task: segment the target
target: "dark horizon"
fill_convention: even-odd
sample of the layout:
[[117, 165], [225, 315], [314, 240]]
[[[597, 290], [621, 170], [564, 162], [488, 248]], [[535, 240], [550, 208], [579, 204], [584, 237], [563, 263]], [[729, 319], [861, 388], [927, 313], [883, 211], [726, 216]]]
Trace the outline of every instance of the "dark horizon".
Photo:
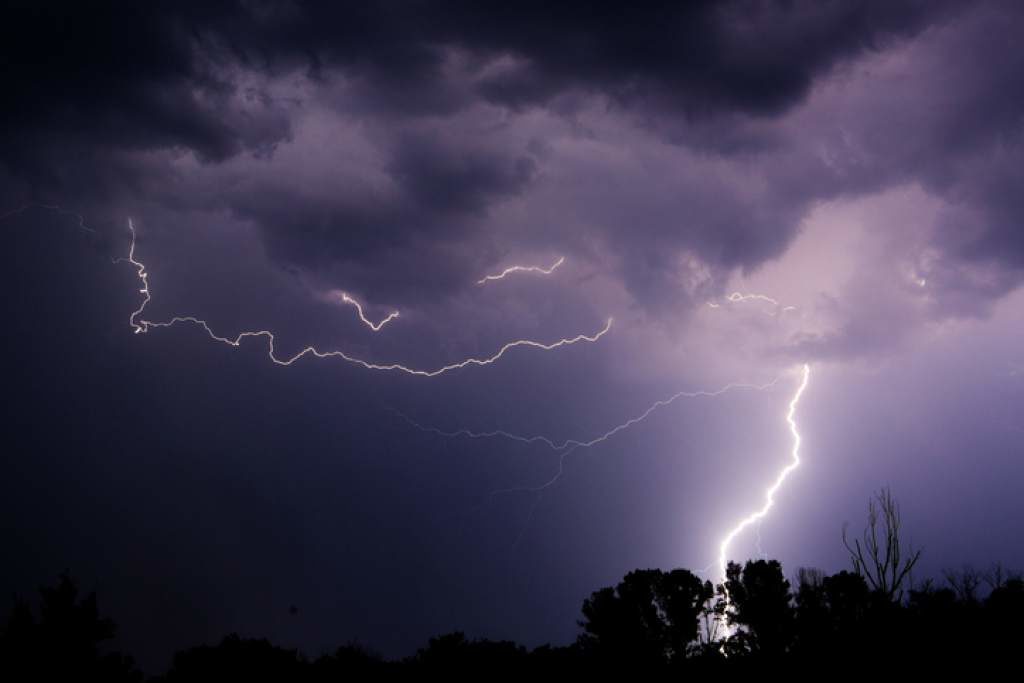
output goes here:
[[898, 502], [886, 488], [873, 495], [864, 532], [843, 535], [854, 569], [833, 574], [802, 567], [791, 580], [777, 560], [760, 559], [728, 564], [722, 582], [712, 583], [685, 569], [636, 569], [614, 584], [593, 591], [583, 602], [575, 641], [527, 648], [515, 641], [468, 637], [461, 630], [433, 636], [412, 654], [388, 658], [357, 638], [314, 654], [276, 644], [265, 638], [230, 633], [220, 639], [177, 650], [166, 669], [147, 677], [130, 654], [111, 647], [119, 626], [102, 612], [95, 593], [83, 594], [67, 574], [39, 590], [38, 606], [21, 598], [0, 633], [0, 671], [9, 677], [44, 680], [67, 677], [129, 683], [245, 679], [331, 682], [349, 676], [477, 674], [482, 675], [569, 675], [665, 673], [711, 673], [749, 676], [752, 671], [821, 669], [843, 660], [851, 672], [904, 665], [924, 671], [979, 662], [1013, 664], [1024, 611], [1024, 575], [995, 564], [985, 571], [968, 568], [945, 571], [942, 582], [910, 580], [922, 553], [903, 538]]

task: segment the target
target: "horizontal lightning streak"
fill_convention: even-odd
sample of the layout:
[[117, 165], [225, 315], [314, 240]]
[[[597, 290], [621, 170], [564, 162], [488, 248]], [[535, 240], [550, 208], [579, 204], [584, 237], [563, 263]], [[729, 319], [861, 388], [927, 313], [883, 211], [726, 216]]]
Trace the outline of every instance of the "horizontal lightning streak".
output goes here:
[[477, 281], [477, 285], [483, 285], [490, 281], [500, 280], [513, 273], [520, 272], [534, 272], [546, 275], [550, 275], [565, 262], [565, 256], [561, 257], [549, 267], [545, 268], [537, 266], [512, 266], [505, 269], [500, 273], [496, 275], [488, 275]]
[[340, 350], [322, 351], [313, 346], [308, 346], [292, 356], [280, 358], [276, 355], [274, 334], [268, 330], [245, 331], [233, 338], [217, 335], [205, 320], [192, 316], [176, 316], [167, 321], [155, 322], [141, 318], [152, 298], [146, 269], [144, 264], [135, 258], [136, 232], [133, 222], [129, 218], [129, 229], [132, 234], [128, 257], [116, 259], [117, 262], [128, 262], [135, 268], [142, 285], [139, 291], [144, 297], [140, 305], [129, 317], [129, 323], [136, 334], [147, 332], [151, 329], [171, 327], [179, 323], [191, 323], [203, 329], [211, 339], [237, 348], [243, 339], [253, 337], [265, 337], [268, 343], [268, 356], [273, 363], [287, 367], [306, 355], [321, 358], [338, 358], [371, 370], [396, 371], [416, 376], [432, 377], [469, 366], [480, 366], [492, 364], [513, 348], [526, 347], [550, 350], [582, 342], [595, 342], [608, 333], [614, 321], [610, 317], [602, 329], [591, 335], [581, 334], [571, 338], [564, 338], [552, 343], [543, 343], [532, 340], [518, 340], [504, 344], [493, 356], [482, 358], [470, 358], [432, 370], [415, 369], [396, 363], [383, 364], [373, 363], [353, 357]]
[[466, 429], [446, 432], [435, 427], [421, 425], [402, 413], [394, 411], [413, 427], [425, 432], [448, 438], [463, 437], [471, 439], [504, 438], [526, 444], [542, 443], [552, 450], [560, 453], [558, 472], [550, 480], [537, 487], [505, 489], [493, 492], [496, 493], [523, 492], [527, 491], [538, 492], [550, 487], [563, 475], [565, 458], [576, 450], [590, 448], [645, 420], [656, 410], [666, 407], [681, 398], [716, 397], [735, 389], [747, 389], [759, 391], [767, 390], [777, 383], [777, 378], [768, 383], [760, 385], [745, 383], [731, 383], [717, 390], [681, 391], [667, 398], [656, 401], [641, 413], [615, 426], [597, 437], [587, 440], [568, 439], [558, 442], [546, 436], [522, 436], [502, 430], [476, 432]]
[[0, 215], [0, 221], [4, 220], [9, 217], [19, 214], [31, 208], [40, 208], [57, 212], [63, 214], [72, 216], [78, 219], [78, 225], [81, 229], [90, 233], [96, 234], [95, 230], [85, 224], [84, 216], [76, 212], [69, 210], [57, 205], [35, 203], [24, 205], [20, 207], [6, 212]]
[[763, 391], [777, 383], [778, 378], [766, 384], [760, 385], [745, 383], [731, 383], [717, 390], [681, 391], [667, 398], [656, 401], [640, 414], [616, 426], [599, 436], [585, 441], [569, 439], [559, 442], [545, 436], [522, 436], [502, 430], [495, 430], [483, 432], [476, 432], [466, 429], [447, 432], [435, 427], [421, 425], [400, 412], [396, 413], [416, 429], [445, 437], [464, 437], [472, 439], [479, 439], [499, 437], [517, 441], [528, 444], [543, 443], [553, 450], [560, 451], [570, 447], [579, 448], [589, 448], [644, 420], [653, 412], [669, 405], [681, 398], [715, 397], [735, 389], [749, 389]]
[[[779, 301], [771, 297], [761, 294], [745, 294], [735, 291], [725, 297], [724, 301], [732, 304], [741, 303], [752, 301], [761, 301], [770, 304], [775, 307], [776, 312], [780, 314], [784, 312], [796, 310], [796, 307], [790, 305], [782, 306]], [[720, 304], [708, 300], [707, 305], [712, 308], [720, 308]]]
[[778, 307], [779, 303], [776, 299], [760, 294], [743, 294], [737, 291], [730, 294], [727, 298], [728, 301], [732, 303], [737, 303], [746, 301], [757, 300], [764, 301]]

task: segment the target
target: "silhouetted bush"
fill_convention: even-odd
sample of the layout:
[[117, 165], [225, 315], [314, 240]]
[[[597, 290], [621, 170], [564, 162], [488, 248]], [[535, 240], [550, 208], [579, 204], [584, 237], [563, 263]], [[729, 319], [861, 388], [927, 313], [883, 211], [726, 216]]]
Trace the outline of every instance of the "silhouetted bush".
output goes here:
[[706, 602], [713, 597], [711, 582], [704, 582], [687, 570], [678, 569], [666, 573], [659, 570], [638, 570], [630, 573], [614, 588], [605, 588], [595, 592], [583, 604], [584, 621], [579, 622], [584, 631], [579, 640], [580, 647], [585, 655], [604, 664], [630, 663], [658, 667], [686, 657], [689, 645], [698, 639], [699, 618]]
[[211, 682], [239, 680], [293, 681], [307, 678], [309, 673], [307, 664], [297, 651], [280, 648], [263, 639], [245, 639], [233, 634], [226, 637], [216, 646], [200, 646], [176, 653], [165, 679], [168, 683], [191, 681]]
[[39, 619], [26, 601], [18, 600], [0, 637], [0, 681], [109, 681], [113, 683], [140, 681], [144, 678], [131, 658], [114, 652], [101, 653], [101, 644], [115, 636], [114, 622], [99, 615], [95, 593], [79, 599], [78, 590], [68, 575], [62, 575], [54, 587], [40, 587]]

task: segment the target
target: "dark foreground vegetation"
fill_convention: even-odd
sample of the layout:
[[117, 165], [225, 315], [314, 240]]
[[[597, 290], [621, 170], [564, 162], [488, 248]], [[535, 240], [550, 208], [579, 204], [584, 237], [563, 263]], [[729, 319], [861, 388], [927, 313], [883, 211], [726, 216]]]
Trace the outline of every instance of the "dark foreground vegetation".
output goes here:
[[[854, 569], [828, 576], [817, 570], [801, 569], [790, 582], [778, 562], [769, 560], [730, 563], [725, 581], [717, 586], [684, 569], [632, 571], [615, 586], [598, 590], [582, 603], [581, 634], [574, 644], [559, 647], [545, 646], [530, 650], [509, 641], [469, 640], [460, 632], [433, 638], [412, 657], [389, 661], [350, 644], [315, 658], [259, 640], [229, 635], [216, 645], [202, 645], [177, 653], [169, 670], [152, 681], [334, 681], [371, 676], [461, 674], [502, 678], [526, 674], [738, 673], [779, 667], [834, 675], [896, 663], [916, 668], [1018, 661], [1024, 641], [1024, 579], [997, 566], [984, 573], [968, 569], [946, 573], [941, 583], [909, 580], [920, 553], [904, 547], [899, 537], [899, 513], [888, 491], [881, 492], [869, 508], [869, 523], [862, 536], [852, 540], [844, 536]], [[144, 681], [129, 656], [104, 651], [103, 644], [114, 636], [114, 624], [99, 615], [95, 594], [81, 598], [71, 579], [63, 575], [55, 586], [41, 588], [39, 610], [18, 603], [0, 634], [0, 681]]]

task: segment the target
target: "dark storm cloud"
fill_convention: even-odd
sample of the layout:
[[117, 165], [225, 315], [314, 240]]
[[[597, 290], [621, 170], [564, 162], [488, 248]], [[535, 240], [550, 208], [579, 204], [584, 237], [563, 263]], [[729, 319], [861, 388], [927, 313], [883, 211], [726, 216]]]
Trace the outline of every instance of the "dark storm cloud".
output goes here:
[[447, 148], [433, 139], [423, 136], [408, 136], [400, 144], [391, 166], [392, 175], [415, 202], [424, 208], [441, 213], [476, 213], [482, 211], [494, 199], [521, 192], [535, 172], [536, 162], [527, 155], [508, 160], [492, 158], [476, 151], [462, 152]]
[[628, 101], [635, 95], [663, 100], [688, 111], [776, 113], [801, 100], [816, 73], [892, 35], [908, 34], [920, 28], [935, 11], [932, 3], [790, 4], [655, 3], [623, 11], [589, 3], [532, 3], [487, 7], [474, 3], [381, 3], [350, 5], [212, 2], [136, 4], [24, 3], [7, 8], [2, 35], [3, 69], [8, 102], [2, 112], [6, 164], [28, 167], [38, 146], [83, 143], [96, 148], [173, 148], [193, 151], [203, 160], [218, 161], [243, 152], [268, 153], [291, 133], [287, 114], [263, 92], [246, 90], [231, 71], [240, 65], [260, 72], [302, 65], [314, 75], [333, 65], [361, 84], [365, 99], [385, 109], [408, 107], [413, 113], [449, 113], [466, 99], [451, 91], [443, 71], [446, 49], [460, 49], [482, 62], [505, 55], [514, 57], [518, 66], [479, 77], [476, 87], [482, 96], [506, 104], [537, 104], [564, 90], [582, 86]]
[[[344, 273], [346, 286], [373, 290], [376, 297], [397, 297], [409, 302], [434, 291], [456, 289], [477, 278], [469, 267], [479, 259], [461, 248], [464, 243], [476, 240], [478, 249], [487, 250], [474, 233], [492, 205], [523, 193], [536, 172], [536, 160], [525, 150], [496, 148], [437, 132], [410, 131], [400, 134], [378, 161], [380, 185], [347, 187], [342, 181], [328, 193], [305, 193], [301, 188], [283, 187], [269, 179], [228, 192], [224, 200], [235, 214], [258, 225], [273, 255], [280, 261], [325, 273], [339, 267]], [[332, 187], [330, 183], [318, 183], [315, 190]], [[394, 278], [393, 272], [404, 273], [404, 278]]]
[[995, 259], [1014, 269], [1024, 266], [1024, 203], [1019, 192], [1024, 176], [1024, 93], [1018, 85], [1024, 69], [1024, 52], [1015, 48], [1024, 22], [1024, 13], [1018, 3], [994, 2], [983, 4], [957, 22], [936, 28], [919, 48], [908, 51], [911, 68], [880, 78], [877, 90], [864, 92], [849, 112], [837, 112], [836, 125], [855, 131], [859, 160], [849, 166], [851, 185], [873, 176], [889, 183], [915, 180], [949, 203], [952, 209], [943, 217], [938, 244], [956, 256], [979, 262]]
[[685, 112], [705, 115], [735, 111], [757, 114], [777, 114], [802, 100], [814, 78], [839, 61], [880, 45], [892, 37], [912, 34], [942, 10], [937, 3], [840, 3], [668, 2], [631, 6], [628, 12], [619, 6], [589, 3], [517, 4], [464, 15], [459, 25], [466, 27], [470, 45], [496, 52], [508, 52], [524, 59], [523, 65], [483, 80], [480, 88], [486, 96], [501, 103], [519, 105], [540, 103], [566, 88], [576, 87], [593, 88], [628, 103], [648, 99]]
[[438, 214], [421, 213], [415, 201], [400, 193], [387, 200], [306, 198], [300, 202], [295, 195], [277, 193], [269, 187], [265, 192], [239, 195], [232, 202], [233, 211], [241, 217], [252, 220], [262, 227], [261, 233], [272, 256], [280, 263], [317, 273], [326, 281], [353, 291], [370, 291], [376, 301], [402, 301], [407, 305], [438, 291], [449, 291], [463, 285], [472, 274], [459, 268], [460, 259], [446, 258], [445, 252], [469, 231], [465, 218], [453, 214], [443, 221]]
[[[983, 3], [956, 22], [940, 25], [891, 59], [871, 62], [859, 85], [822, 97], [822, 107], [805, 120], [826, 120], [836, 152], [828, 169], [816, 176], [807, 165], [785, 182], [796, 193], [825, 198], [861, 195], [900, 185], [917, 185], [939, 202], [929, 237], [918, 243], [901, 245], [872, 262], [870, 273], [860, 276], [841, 304], [842, 329], [823, 335], [797, 336], [793, 348], [796, 355], [833, 358], [866, 357], [891, 350], [927, 321], [989, 315], [993, 305], [1024, 282], [1024, 209], [1020, 189], [1024, 183], [1024, 102], [1018, 82], [1024, 70], [1024, 53], [1015, 47], [1024, 23], [1019, 3]], [[885, 271], [896, 266], [898, 259], [912, 260], [922, 287], [909, 297], [901, 288], [904, 284]], [[882, 227], [891, 234], [911, 231], [897, 217], [887, 224], [882, 216]]]
[[[80, 4], [25, 3], [6, 8], [2, 32], [3, 70], [7, 102], [1, 114], [6, 163], [28, 163], [38, 146], [80, 144], [97, 148], [149, 149], [176, 148], [191, 150], [201, 158], [216, 161], [246, 151], [265, 153], [289, 135], [288, 122], [260, 92], [241, 92], [229, 73], [217, 73], [223, 61], [209, 43], [218, 39], [204, 34], [206, 24], [228, 20], [221, 13], [184, 5]], [[256, 113], [248, 112], [235, 99], [240, 98]]]
[[[845, 58], [882, 46], [891, 38], [911, 35], [945, 12], [944, 3], [910, 2], [873, 3], [741, 2], [632, 2], [627, 12], [619, 5], [587, 2], [490, 4], [470, 2], [377, 3], [359, 8], [315, 5], [291, 12], [252, 12], [241, 25], [244, 33], [228, 25], [229, 43], [264, 55], [315, 54], [319, 64], [332, 61], [356, 72], [366, 71], [388, 88], [394, 83], [412, 85], [441, 78], [444, 47], [466, 50], [483, 62], [507, 55], [513, 62], [481, 76], [476, 86], [481, 94], [492, 101], [515, 106], [541, 104], [560, 92], [575, 88], [593, 89], [628, 102], [649, 97], [683, 111], [698, 113], [738, 111], [760, 114], [776, 114], [800, 101], [815, 77]], [[251, 40], [253, 25], [261, 29], [259, 44]]]
[[[597, 189], [568, 189], [566, 199], [585, 203], [576, 226], [524, 236], [525, 247], [598, 245], [614, 256], [619, 276], [636, 300], [653, 309], [703, 301], [735, 269], [751, 270], [785, 252], [808, 209], [819, 201], [877, 191], [895, 183], [922, 182], [969, 209], [950, 216], [945, 249], [965, 257], [1019, 259], [1023, 253], [1014, 196], [1020, 102], [1011, 83], [1018, 64], [1004, 58], [1006, 37], [988, 41], [983, 30], [967, 31], [945, 58], [925, 64], [938, 74], [946, 67], [971, 104], [924, 111], [919, 107], [830, 109], [792, 124], [815, 86], [862, 57], [884, 52], [917, 35], [926, 42], [956, 15], [947, 3], [804, 3], [800, 2], [652, 3], [623, 9], [589, 3], [518, 3], [507, 6], [429, 2], [338, 5], [222, 2], [47, 9], [25, 3], [8, 13], [2, 50], [13, 106], [3, 108], [3, 162], [27, 188], [20, 198], [103, 199], [133, 187], [156, 191], [171, 206], [192, 206], [194, 188], [174, 182], [173, 155], [191, 151], [203, 167], [215, 167], [248, 156], [285, 176], [306, 160], [275, 166], [274, 151], [295, 138], [301, 117], [316, 105], [366, 132], [376, 150], [372, 159], [344, 160], [350, 173], [383, 174], [386, 188], [336, 189], [330, 168], [303, 189], [273, 180], [241, 186], [211, 176], [205, 204], [227, 208], [260, 226], [275, 256], [314, 271], [347, 262], [356, 286], [404, 287], [371, 274], [432, 252], [437, 287], [456, 286], [494, 250], [488, 224], [496, 206], [522, 199], [529, 219], [565, 215], [539, 208], [535, 190], [558, 155], [538, 152], [548, 131], [533, 131], [535, 149], [511, 133], [532, 110], [571, 120], [582, 108], [606, 106], [615, 127], [642, 132], [683, 151], [671, 165], [704, 169], [628, 179], [645, 168], [616, 168], [614, 159], [592, 173], [585, 158], [561, 168]], [[814, 145], [832, 142], [839, 128], [853, 132], [871, 158], [827, 165]], [[707, 266], [712, 284], [678, 295], [680, 263], [694, 257]], [[493, 134], [483, 125], [465, 126], [475, 110], [490, 105], [505, 110], [506, 121]], [[1011, 5], [987, 4], [974, 13], [996, 17], [1011, 34], [1020, 16]], [[943, 88], [942, 74], [906, 86], [919, 95]], [[284, 95], [272, 85], [299, 74], [307, 90]], [[618, 142], [627, 152], [644, 141], [635, 136]], [[996, 144], [1004, 144], [1004, 164], [992, 158]]]
[[[723, 183], [710, 183], [698, 176], [679, 183], [679, 228], [672, 229], [668, 218], [637, 214], [643, 223], [665, 226], [638, 240], [636, 231], [609, 232], [609, 241], [636, 257], [622, 275], [645, 305], [661, 301], [679, 264], [670, 257], [675, 249], [692, 249], [714, 269], [720, 282], [734, 267], [750, 271], [783, 253], [799, 230], [802, 220], [820, 202], [859, 200], [898, 187], [920, 187], [941, 204], [928, 237], [912, 245], [902, 244], [868, 264], [874, 283], [856, 282], [835, 314], [846, 320], [837, 330], [821, 337], [793, 339], [798, 358], [864, 356], [889, 350], [924, 321], [987, 314], [993, 304], [1024, 281], [1024, 208], [1019, 190], [1024, 179], [1024, 99], [1017, 83], [1024, 68], [1024, 53], [1014, 47], [1024, 24], [1024, 14], [1016, 3], [982, 3], [951, 21], [938, 21], [915, 40], [853, 62], [822, 82], [804, 104], [776, 120], [758, 120], [742, 114], [718, 115], [714, 120], [683, 123], [657, 116], [649, 129], [675, 143], [705, 155], [712, 173], [718, 173], [718, 162], [733, 163], [743, 173]], [[901, 290], [908, 276], [884, 271], [902, 268], [899, 259], [917, 261], [917, 274], [928, 286], [906, 295]], [[899, 218], [876, 216], [887, 232], [907, 232]], [[923, 295], [928, 299], [920, 311], [911, 299]], [[907, 299], [894, 307], [891, 297]], [[699, 158], [686, 161], [700, 167]]]

